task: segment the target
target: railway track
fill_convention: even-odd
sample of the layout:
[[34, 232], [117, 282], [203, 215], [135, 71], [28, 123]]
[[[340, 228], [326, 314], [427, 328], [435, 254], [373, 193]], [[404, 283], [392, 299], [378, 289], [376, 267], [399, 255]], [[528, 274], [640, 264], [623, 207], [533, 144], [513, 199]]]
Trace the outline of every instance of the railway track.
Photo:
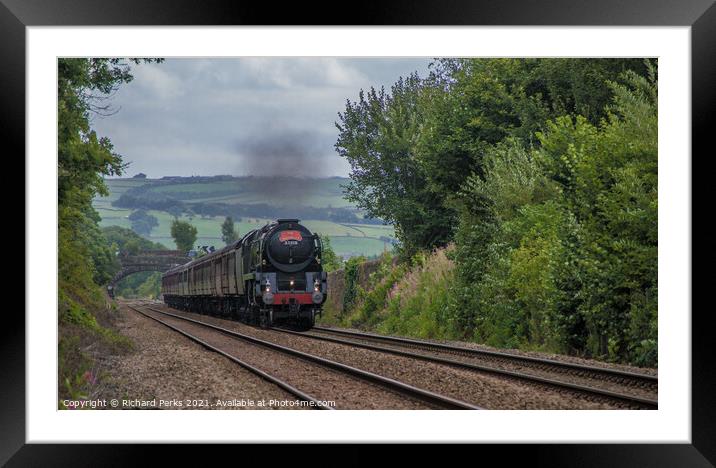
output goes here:
[[224, 351], [219, 348], [212, 345], [198, 337], [167, 322], [159, 319], [138, 309], [138, 308], [131, 305], [127, 305], [128, 308], [177, 332], [210, 350], [220, 354], [235, 363], [264, 379], [276, 385], [302, 401], [308, 402], [312, 408], [316, 409], [333, 410], [334, 408], [320, 404], [320, 400], [302, 391], [282, 380]]
[[[177, 320], [212, 331], [257, 347], [277, 352], [334, 371], [371, 385], [381, 387], [390, 392], [415, 401], [432, 408], [445, 409], [467, 409], [478, 410], [483, 408], [478, 406], [437, 393], [422, 389], [405, 383], [321, 357], [313, 355], [212, 324], [175, 314], [145, 305], [140, 306], [171, 320]], [[316, 397], [297, 389], [283, 380], [271, 375], [244, 361], [239, 359], [189, 332], [136, 307], [128, 306], [133, 310], [169, 327], [206, 347], [223, 355], [272, 382], [304, 401], [319, 401]]]
[[[653, 376], [591, 366], [498, 352], [416, 340], [320, 327], [314, 327], [310, 332], [300, 332], [279, 328], [273, 328], [279, 332], [397, 355], [471, 370], [499, 375], [579, 393], [589, 397], [625, 404], [630, 407], [645, 409], [658, 409], [658, 400], [647, 394], [652, 391], [656, 393], [659, 378]], [[598, 386], [605, 382], [642, 390], [640, 395], [621, 392]], [[555, 378], [555, 374], [562, 377], [578, 378], [581, 383], [571, 382]], [[408, 349], [423, 351], [431, 354], [409, 351]], [[542, 374], [536, 375], [535, 369]], [[374, 344], [380, 341], [383, 345]], [[586, 384], [591, 380], [592, 385]]]
[[387, 336], [321, 327], [314, 327], [310, 332], [300, 332], [279, 328], [271, 330], [299, 337], [328, 342], [411, 358], [481, 373], [485, 373], [555, 391], [588, 401], [605, 403], [619, 408], [638, 409], [658, 409], [656, 394], [658, 387], [658, 378], [654, 376], [599, 367], [512, 354], [497, 351], [477, 349], [413, 339]]

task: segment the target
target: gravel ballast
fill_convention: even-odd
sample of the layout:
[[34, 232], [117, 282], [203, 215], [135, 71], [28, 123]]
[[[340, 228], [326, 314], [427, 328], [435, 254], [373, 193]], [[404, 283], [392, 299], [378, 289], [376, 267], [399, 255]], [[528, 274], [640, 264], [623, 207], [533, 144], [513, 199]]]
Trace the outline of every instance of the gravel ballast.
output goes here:
[[[170, 329], [131, 310], [122, 304], [118, 311], [117, 332], [131, 339], [134, 345], [130, 353], [120, 356], [111, 356], [104, 361], [106, 377], [102, 381], [103, 387], [101, 397], [108, 400], [115, 399], [119, 401], [118, 409], [304, 409], [297, 406], [282, 407], [268, 404], [271, 400], [279, 402], [297, 400], [294, 396], [216, 353], [211, 351]], [[267, 406], [259, 406], [259, 401], [265, 401]]]
[[278, 378], [321, 401], [335, 402], [335, 409], [431, 409], [429, 405], [397, 393], [378, 385], [295, 357], [232, 337], [211, 329], [179, 319], [166, 316], [148, 309], [140, 307], [143, 312], [174, 326]]
[[[641, 385], [629, 378], [607, 377], [597, 371], [563, 369], [542, 364], [519, 360], [520, 355], [507, 354], [498, 356], [484, 355], [470, 355], [460, 354], [455, 351], [447, 351], [435, 349], [423, 349], [411, 345], [407, 346], [370, 338], [360, 338], [342, 335], [332, 335], [321, 330], [320, 332], [308, 332], [306, 336], [337, 338], [351, 343], [372, 345], [383, 348], [406, 352], [429, 357], [436, 357], [458, 362], [525, 374], [548, 379], [567, 382], [617, 393], [655, 400], [657, 399], [657, 392], [655, 387], [652, 383]], [[592, 366], [598, 369], [608, 371], [613, 369], [600, 366]], [[468, 351], [484, 351], [480, 349], [459, 347]]]
[[165, 306], [155, 304], [151, 307], [156, 307], [174, 314], [217, 325], [269, 341], [385, 376], [421, 388], [475, 404], [487, 409], [624, 409], [624, 405], [587, 398], [569, 391], [558, 390], [545, 385], [537, 385], [510, 378], [506, 378], [388, 354], [335, 343], [315, 340], [305, 337], [289, 335], [273, 330], [265, 330], [228, 320], [170, 309]]
[[[509, 349], [497, 348], [477, 343], [465, 341], [437, 340], [428, 340], [419, 338], [398, 336], [402, 338], [406, 338], [427, 343], [438, 343], [452, 346], [463, 347], [469, 349], [489, 351], [504, 353], [519, 356], [526, 356], [553, 360], [563, 362], [605, 368], [603, 369], [617, 370], [653, 376], [658, 376], [658, 369], [650, 367], [639, 367], [622, 364], [605, 362], [595, 359], [590, 359], [574, 356], [536, 351], [525, 351], [517, 349]], [[321, 327], [331, 330], [364, 333], [368, 333], [364, 330], [349, 328], [344, 328], [321, 325]]]

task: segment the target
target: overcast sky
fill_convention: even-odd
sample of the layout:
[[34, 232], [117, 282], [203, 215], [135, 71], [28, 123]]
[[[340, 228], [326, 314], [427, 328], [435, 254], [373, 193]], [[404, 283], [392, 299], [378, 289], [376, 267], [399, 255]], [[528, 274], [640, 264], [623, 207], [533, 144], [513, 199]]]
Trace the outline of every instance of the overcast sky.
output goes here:
[[162, 64], [143, 64], [133, 68], [134, 80], [120, 88], [111, 101], [117, 114], [106, 117], [94, 116], [92, 123], [99, 135], [109, 137], [118, 153], [130, 164], [126, 176], [142, 172], [153, 178], [168, 175], [267, 175], [274, 174], [332, 176], [348, 176], [349, 166], [335, 151], [337, 113], [344, 111], [346, 99], [356, 100], [359, 90], [383, 85], [387, 88], [400, 77], [416, 71], [423, 77], [427, 74], [430, 59], [256, 58], [234, 59], [168, 59]]

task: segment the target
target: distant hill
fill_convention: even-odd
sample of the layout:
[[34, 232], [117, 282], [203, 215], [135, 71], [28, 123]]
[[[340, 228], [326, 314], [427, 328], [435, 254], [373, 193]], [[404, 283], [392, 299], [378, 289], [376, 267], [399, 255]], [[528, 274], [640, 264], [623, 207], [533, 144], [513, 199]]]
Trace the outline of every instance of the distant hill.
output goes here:
[[[116, 225], [131, 228], [150, 240], [172, 246], [173, 242], [169, 234], [170, 223], [175, 216], [190, 222], [199, 230], [198, 244], [222, 246], [220, 225], [225, 216], [233, 216], [240, 234], [264, 224], [268, 220], [283, 217], [298, 217], [311, 229], [329, 237], [336, 253], [344, 257], [359, 255], [374, 256], [393, 246], [395, 234], [392, 226], [384, 226], [381, 220], [366, 218], [363, 213], [344, 198], [341, 186], [350, 179], [337, 177], [329, 178], [204, 176], [187, 177], [167, 176], [160, 179], [132, 178], [106, 180], [111, 194], [107, 197], [97, 197], [92, 204], [101, 216], [103, 226]], [[157, 222], [139, 225], [135, 222], [139, 212], [144, 219], [155, 217]]]
[[176, 215], [183, 213], [192, 213], [204, 216], [231, 216], [235, 218], [254, 217], [276, 218], [291, 217], [360, 224], [382, 224], [381, 220], [365, 219], [360, 212], [343, 198], [341, 184], [346, 181], [339, 178], [317, 179], [290, 177], [247, 177], [215, 176], [211, 177], [167, 177], [157, 180], [149, 180], [144, 184], [126, 189], [111, 205], [115, 208], [154, 210], [161, 210]]

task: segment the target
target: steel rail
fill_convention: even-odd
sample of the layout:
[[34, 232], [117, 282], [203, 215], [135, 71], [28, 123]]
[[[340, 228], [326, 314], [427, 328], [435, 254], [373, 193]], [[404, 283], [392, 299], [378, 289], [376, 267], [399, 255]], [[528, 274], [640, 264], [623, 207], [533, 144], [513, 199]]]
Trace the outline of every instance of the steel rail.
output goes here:
[[274, 384], [303, 401], [311, 403], [310, 408], [315, 409], [330, 410], [334, 410], [335, 408], [321, 404], [321, 401], [314, 397], [303, 392], [284, 381], [265, 372], [249, 364], [193, 335], [153, 316], [142, 311], [131, 305], [126, 305], [131, 309], [179, 333], [210, 350], [215, 352], [223, 356], [262, 378]]
[[148, 309], [169, 316], [206, 327], [236, 338], [312, 362], [382, 386], [389, 389], [433, 405], [448, 409], [464, 409], [479, 410], [484, 408], [469, 403], [407, 384], [393, 379], [327, 359], [290, 348], [257, 338], [215, 325], [164, 311], [152, 307], [144, 306]]
[[658, 401], [633, 395], [624, 394], [603, 389], [548, 378], [525, 373], [444, 358], [390, 348], [331, 337], [318, 335], [279, 328], [272, 328], [272, 330], [294, 335], [332, 342], [345, 345], [358, 347], [384, 353], [388, 353], [405, 357], [423, 360], [470, 370], [495, 374], [501, 376], [505, 376], [556, 387], [618, 401], [650, 408], [658, 408]]
[[381, 335], [370, 333], [365, 333], [324, 327], [314, 326], [311, 330], [348, 336], [364, 339], [370, 339], [384, 341], [392, 343], [425, 348], [431, 348], [456, 354], [463, 354], [477, 357], [486, 356], [513, 361], [560, 368], [571, 371], [580, 372], [587, 372], [605, 375], [609, 377], [635, 380], [654, 385], [658, 385], [658, 377], [651, 375], [614, 369], [610, 369], [596, 366], [559, 361], [531, 356], [523, 356], [497, 351], [469, 348], [458, 346], [407, 338]]

